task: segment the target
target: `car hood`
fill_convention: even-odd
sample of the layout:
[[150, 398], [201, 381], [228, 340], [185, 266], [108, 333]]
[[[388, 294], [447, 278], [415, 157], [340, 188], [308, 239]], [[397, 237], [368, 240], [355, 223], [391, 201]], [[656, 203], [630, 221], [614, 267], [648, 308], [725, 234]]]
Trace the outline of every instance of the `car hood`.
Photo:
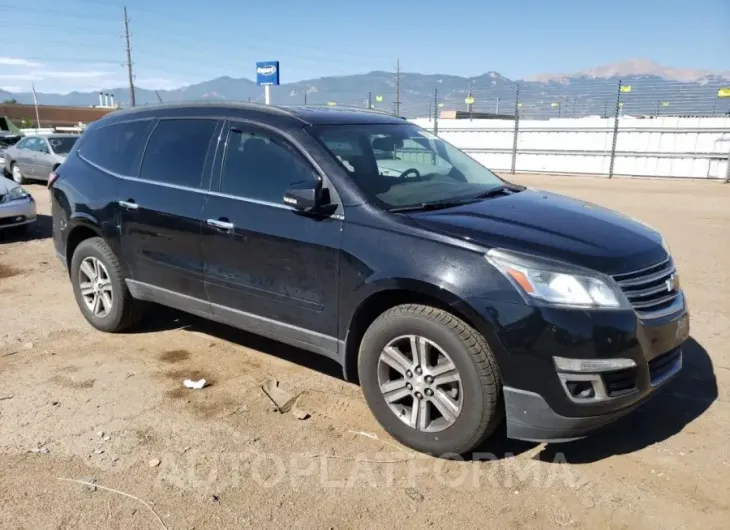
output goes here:
[[643, 223], [603, 207], [549, 192], [528, 189], [522, 192], [492, 198], [452, 208], [427, 212], [415, 212], [408, 215], [417, 223], [432, 230], [469, 240], [491, 248], [496, 247], [543, 256], [610, 274], [630, 272], [656, 264], [667, 257], [660, 234]]

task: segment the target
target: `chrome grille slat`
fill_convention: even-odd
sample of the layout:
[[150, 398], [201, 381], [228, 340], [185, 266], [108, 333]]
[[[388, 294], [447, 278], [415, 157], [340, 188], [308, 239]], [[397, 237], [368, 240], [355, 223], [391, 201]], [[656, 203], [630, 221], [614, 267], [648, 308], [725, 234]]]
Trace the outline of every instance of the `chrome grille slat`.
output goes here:
[[632, 272], [615, 275], [613, 278], [626, 296], [639, 317], [643, 319], [659, 318], [677, 310], [679, 291], [674, 285], [666, 283], [675, 277], [676, 271], [671, 257], [652, 266]]
[[675, 299], [677, 295], [676, 291], [666, 296], [649, 301], [641, 302], [631, 302], [633, 307], [638, 310], [641, 310], [650, 308], [670, 302]]
[[671, 268], [662, 270], [656, 273], [653, 273], [649, 275], [625, 280], [619, 280], [618, 283], [622, 288], [627, 287], [633, 287], [646, 284], [655, 281], [659, 280], [663, 278], [667, 278], [676, 272], [675, 268], [672, 266]]
[[618, 282], [621, 278], [634, 276], [641, 275], [641, 273], [663, 266], [670, 263], [671, 259], [672, 258], [668, 258], [663, 261], [651, 266], [647, 267], [628, 273], [624, 273], [615, 275], [614, 277]]

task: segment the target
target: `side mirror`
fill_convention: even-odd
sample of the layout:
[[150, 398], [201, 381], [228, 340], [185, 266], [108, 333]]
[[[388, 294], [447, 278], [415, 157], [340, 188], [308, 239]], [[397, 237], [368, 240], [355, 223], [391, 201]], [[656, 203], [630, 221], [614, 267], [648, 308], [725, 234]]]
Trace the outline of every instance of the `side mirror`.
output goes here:
[[316, 211], [323, 205], [322, 194], [322, 185], [321, 181], [312, 181], [308, 182], [298, 182], [291, 185], [286, 189], [283, 197], [284, 203], [292, 207], [298, 211], [307, 213]]

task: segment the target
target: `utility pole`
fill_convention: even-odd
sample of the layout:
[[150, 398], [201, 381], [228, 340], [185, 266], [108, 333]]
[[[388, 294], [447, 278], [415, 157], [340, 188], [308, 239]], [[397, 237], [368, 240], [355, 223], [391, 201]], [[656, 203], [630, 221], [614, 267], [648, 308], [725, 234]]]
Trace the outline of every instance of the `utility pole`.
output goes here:
[[130, 98], [130, 104], [132, 108], [136, 105], [132, 66], [131, 51], [129, 28], [129, 20], [127, 14], [127, 9], [125, 5], [124, 10], [124, 17], [125, 39], [126, 44], [127, 66], [129, 82]]
[[[472, 98], [472, 80], [470, 80], [469, 83], [468, 94], [468, 98]], [[472, 117], [472, 104], [468, 102], [467, 107], [467, 112], [469, 112], [470, 116], [470, 121]]]
[[398, 117], [400, 114], [400, 63], [398, 58], [397, 62], [396, 75], [396, 92], [395, 109], [395, 113]]
[[305, 90], [304, 97], [304, 106], [307, 106], [307, 93]]
[[368, 92], [368, 109], [372, 109], [373, 108], [372, 101], [372, 92]]
[[434, 100], [433, 104], [434, 112], [434, 122], [433, 131], [435, 135], [438, 135], [438, 113], [439, 115], [438, 108], [439, 108], [438, 103], [438, 89], [434, 89]]

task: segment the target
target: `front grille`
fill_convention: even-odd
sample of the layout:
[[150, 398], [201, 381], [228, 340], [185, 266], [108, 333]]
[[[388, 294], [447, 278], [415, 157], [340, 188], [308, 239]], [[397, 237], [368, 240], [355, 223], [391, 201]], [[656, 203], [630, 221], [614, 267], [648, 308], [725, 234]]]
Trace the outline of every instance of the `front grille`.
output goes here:
[[6, 225], [10, 225], [21, 222], [25, 221], [25, 216], [11, 216], [13, 217], [1, 218], [0, 219], [0, 226]]
[[648, 363], [651, 381], [653, 385], [657, 384], [676, 371], [681, 360], [682, 352], [681, 347], [678, 347], [653, 359]]
[[605, 373], [602, 376], [607, 395], [610, 397], [617, 397], [624, 394], [632, 392], [636, 389], [636, 373], [634, 368], [621, 370]]
[[627, 297], [632, 306], [640, 318], [647, 319], [655, 318], [661, 315], [672, 306], [679, 293], [676, 271], [672, 258], [647, 268], [634, 272], [617, 275], [613, 277]]

